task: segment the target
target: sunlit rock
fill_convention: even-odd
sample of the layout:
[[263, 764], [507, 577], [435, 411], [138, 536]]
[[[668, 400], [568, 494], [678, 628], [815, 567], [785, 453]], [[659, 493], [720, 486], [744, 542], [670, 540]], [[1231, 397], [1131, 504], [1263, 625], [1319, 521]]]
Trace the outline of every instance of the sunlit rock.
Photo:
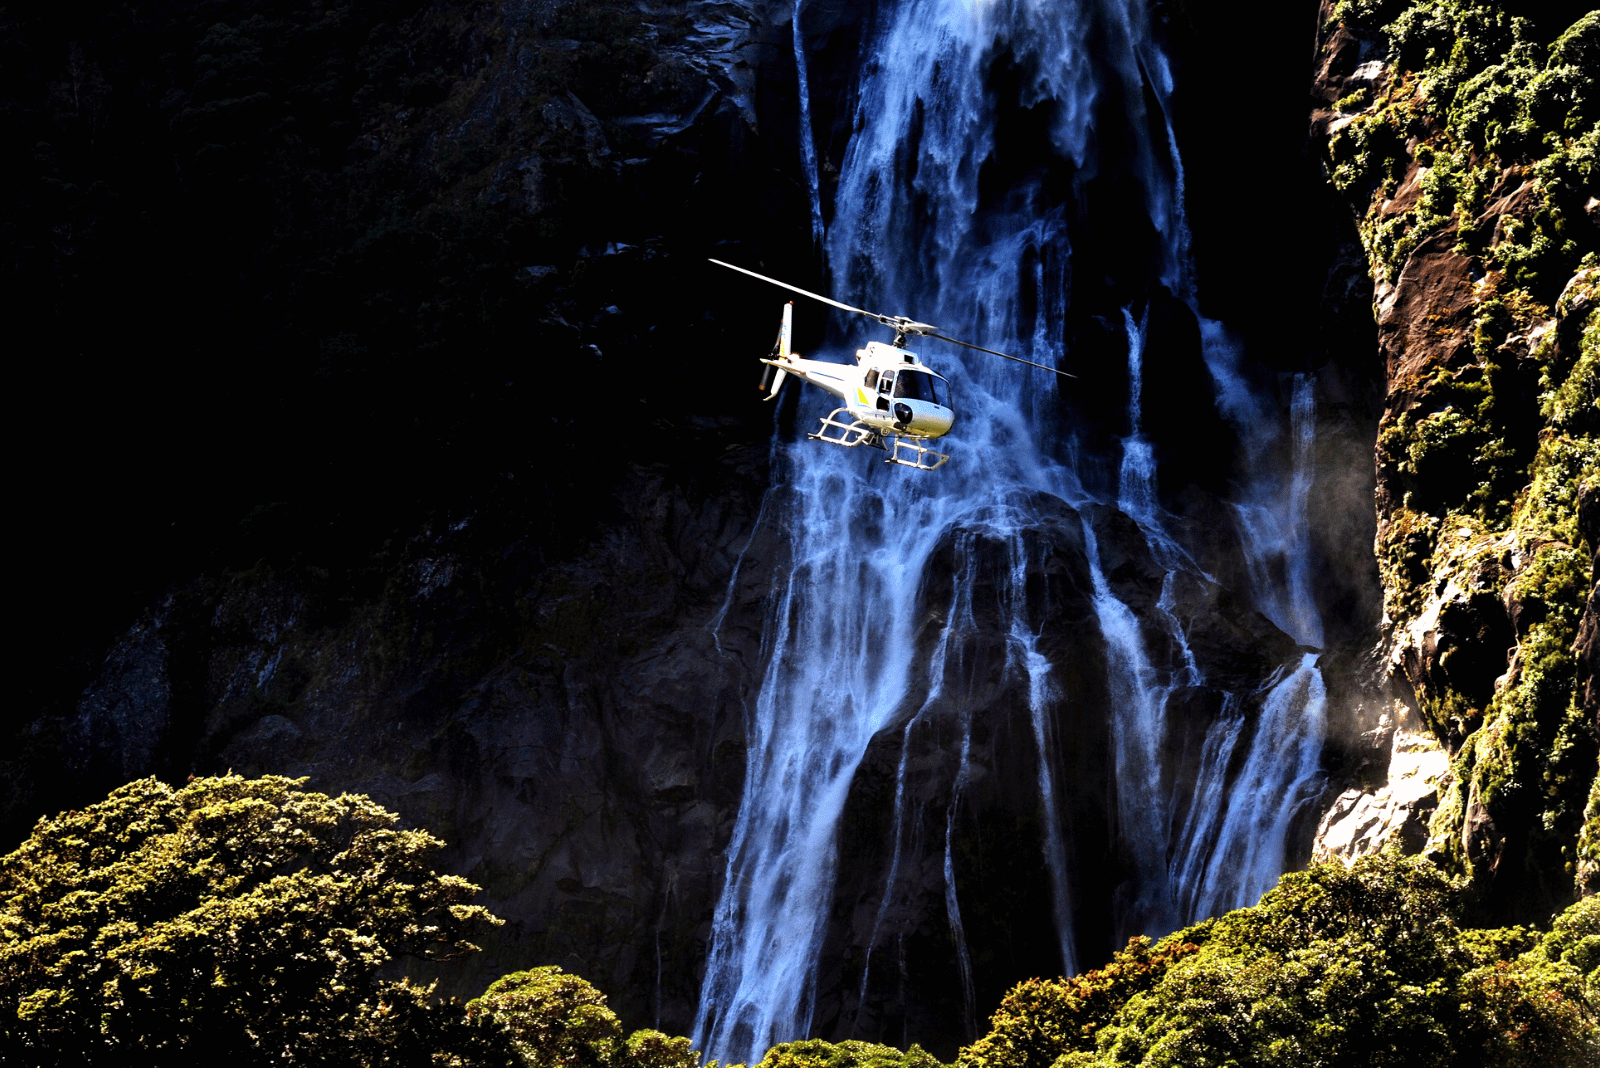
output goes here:
[[1314, 860], [1340, 859], [1348, 865], [1360, 857], [1381, 851], [1394, 842], [1404, 853], [1421, 853], [1428, 840], [1428, 822], [1437, 807], [1441, 782], [1449, 771], [1449, 755], [1431, 735], [1413, 730], [1395, 729], [1392, 734], [1386, 778], [1383, 785], [1367, 789], [1353, 787], [1340, 794], [1322, 817], [1317, 829], [1313, 853]]

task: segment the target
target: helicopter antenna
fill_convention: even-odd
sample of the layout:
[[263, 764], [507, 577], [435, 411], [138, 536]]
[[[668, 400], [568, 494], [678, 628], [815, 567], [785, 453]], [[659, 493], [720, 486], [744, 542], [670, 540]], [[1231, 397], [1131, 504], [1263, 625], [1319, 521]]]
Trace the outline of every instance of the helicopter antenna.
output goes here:
[[712, 258], [711, 262], [843, 310], [866, 317], [895, 330], [895, 347], [903, 347], [906, 336], [921, 336], [933, 338], [993, 355], [1055, 373], [1061, 376], [1076, 379], [1076, 375], [1058, 369], [941, 334], [936, 326], [919, 322], [903, 316], [889, 316], [858, 308], [738, 266]]

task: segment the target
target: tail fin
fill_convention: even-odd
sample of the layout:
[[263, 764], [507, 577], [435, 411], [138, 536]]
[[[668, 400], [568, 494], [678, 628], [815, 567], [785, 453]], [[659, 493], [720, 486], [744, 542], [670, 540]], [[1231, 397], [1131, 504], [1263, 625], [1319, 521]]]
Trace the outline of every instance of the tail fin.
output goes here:
[[[793, 301], [785, 303], [780, 331], [770, 359], [785, 360], [791, 356], [791, 342]], [[770, 391], [765, 399], [770, 400], [776, 398], [787, 376], [787, 372], [780, 368], [775, 369], [776, 373], [772, 374], [773, 369], [769, 364], [768, 373], [761, 384], [764, 388], [767, 384], [767, 378], [770, 378]]]

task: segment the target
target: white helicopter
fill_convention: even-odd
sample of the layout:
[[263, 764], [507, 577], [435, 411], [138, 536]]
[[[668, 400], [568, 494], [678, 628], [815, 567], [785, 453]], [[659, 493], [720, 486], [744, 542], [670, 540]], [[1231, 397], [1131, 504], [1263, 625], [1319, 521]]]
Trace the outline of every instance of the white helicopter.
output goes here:
[[760, 361], [769, 367], [758, 388], [769, 390], [767, 400], [775, 399], [788, 375], [818, 386], [842, 399], [844, 404], [821, 418], [821, 427], [809, 438], [846, 447], [868, 445], [888, 452], [884, 462], [933, 471], [948, 461], [949, 456], [929, 448], [923, 443], [943, 436], [954, 426], [955, 414], [948, 381], [903, 347], [908, 336], [931, 337], [1071, 377], [1069, 373], [940, 334], [937, 327], [901, 316], [887, 316], [857, 308], [714, 258], [711, 262], [891, 327], [896, 332], [892, 344], [872, 341], [857, 351], [855, 366], [803, 358], [790, 350], [793, 302], [785, 303], [779, 336], [771, 356]]

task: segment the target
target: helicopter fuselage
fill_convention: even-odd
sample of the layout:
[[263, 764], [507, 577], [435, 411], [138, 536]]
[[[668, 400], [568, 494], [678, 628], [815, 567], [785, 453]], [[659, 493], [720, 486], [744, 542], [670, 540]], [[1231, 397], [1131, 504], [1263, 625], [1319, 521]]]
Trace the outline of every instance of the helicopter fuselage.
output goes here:
[[[915, 353], [875, 340], [857, 351], [855, 366], [810, 359], [789, 354], [761, 361], [838, 396], [851, 417], [883, 435], [920, 439], [935, 439], [949, 432], [955, 422], [948, 382], [921, 362]], [[774, 395], [781, 380], [773, 384]]]
[[921, 363], [916, 354], [901, 347], [908, 337], [929, 337], [1068, 377], [1076, 377], [1057, 368], [944, 335], [935, 326], [903, 316], [890, 316], [856, 307], [714, 258], [710, 262], [894, 329], [895, 343], [870, 342], [856, 353], [855, 366], [805, 359], [790, 351], [793, 302], [785, 304], [778, 339], [769, 356], [761, 361], [769, 368], [759, 388], [768, 391], [767, 400], [776, 399], [789, 374], [833, 393], [844, 403], [820, 419], [820, 428], [807, 437], [847, 448], [866, 445], [886, 451], [885, 462], [925, 470], [935, 470], [950, 459], [924, 443], [947, 434], [956, 420], [947, 380]]

